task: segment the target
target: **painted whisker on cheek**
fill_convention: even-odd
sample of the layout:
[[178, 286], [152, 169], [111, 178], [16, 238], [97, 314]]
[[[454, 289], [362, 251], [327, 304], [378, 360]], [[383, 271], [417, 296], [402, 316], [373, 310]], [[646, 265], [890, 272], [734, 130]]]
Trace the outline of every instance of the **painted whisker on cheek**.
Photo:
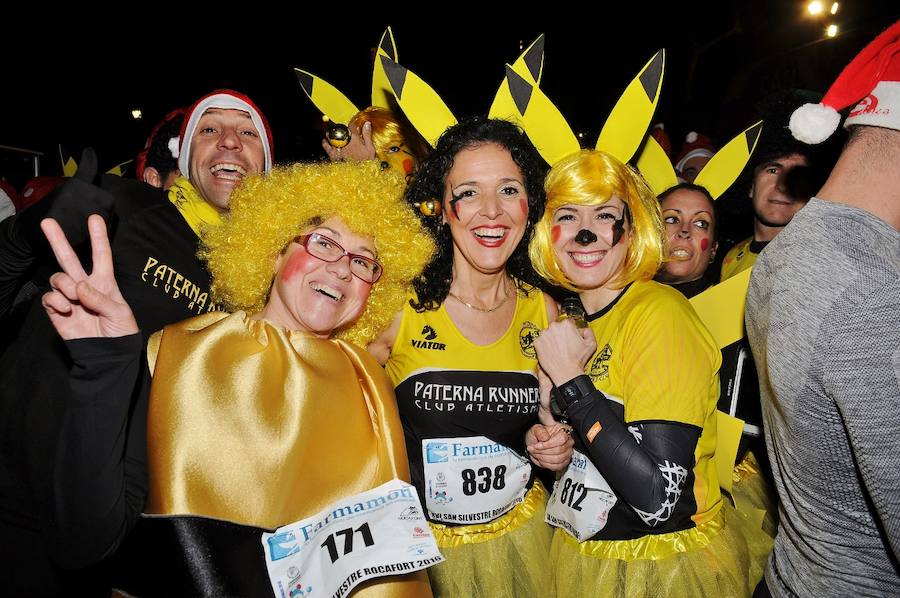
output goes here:
[[617, 245], [622, 239], [625, 231], [624, 226], [625, 218], [624, 214], [622, 217], [614, 222], [612, 229], [613, 230], [612, 245], [613, 246]]
[[463, 199], [463, 195], [457, 195], [451, 192], [451, 199], [449, 203], [451, 210], [450, 210], [452, 217], [459, 221], [459, 218], [456, 204]]

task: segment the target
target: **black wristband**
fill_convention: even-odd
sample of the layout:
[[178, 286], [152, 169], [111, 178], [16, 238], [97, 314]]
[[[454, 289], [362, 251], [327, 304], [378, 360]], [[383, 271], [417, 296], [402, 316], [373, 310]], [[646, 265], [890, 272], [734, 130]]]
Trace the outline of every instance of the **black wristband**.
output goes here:
[[569, 410], [575, 403], [588, 396], [596, 390], [590, 378], [586, 375], [582, 374], [557, 387], [555, 386], [551, 389], [550, 398], [551, 413], [556, 417], [566, 419]]

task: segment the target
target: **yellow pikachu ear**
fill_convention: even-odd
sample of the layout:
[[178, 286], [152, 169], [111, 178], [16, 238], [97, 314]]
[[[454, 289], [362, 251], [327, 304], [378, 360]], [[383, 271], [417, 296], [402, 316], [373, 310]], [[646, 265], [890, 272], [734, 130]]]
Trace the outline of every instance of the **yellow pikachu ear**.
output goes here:
[[114, 175], [120, 177], [124, 176], [125, 171], [129, 164], [130, 164], [134, 161], [130, 159], [113, 167], [106, 171], [106, 174]]
[[[542, 73], [544, 58], [544, 35], [541, 34], [518, 58], [511, 66], [512, 70], [535, 86], [539, 85]], [[516, 121], [519, 118], [505, 77], [496, 93], [488, 114], [488, 118], [495, 118]]]
[[539, 88], [522, 77], [507, 64], [506, 71], [506, 80], [518, 117], [515, 121], [520, 124], [542, 157], [552, 166], [564, 158], [579, 151], [580, 147], [576, 136], [560, 112]]
[[379, 56], [378, 59], [382, 64], [389, 83], [389, 87], [408, 120], [431, 146], [435, 146], [440, 135], [450, 127], [457, 123], [457, 119], [436, 92], [423, 80], [414, 73], [385, 56]]
[[752, 269], [748, 269], [724, 281], [711, 287], [690, 299], [690, 303], [701, 320], [712, 335], [721, 349], [735, 342], [744, 337], [744, 315], [746, 298]]
[[626, 88], [607, 119], [597, 141], [596, 149], [611, 154], [625, 164], [631, 159], [643, 140], [649, 126], [659, 98], [663, 78], [665, 62], [665, 50], [660, 50], [650, 60]]
[[393, 101], [393, 96], [390, 90], [389, 83], [382, 64], [378, 57], [385, 56], [394, 62], [398, 62], [398, 56], [392, 31], [390, 27], [387, 27], [380, 40], [375, 57], [373, 71], [372, 84], [371, 105], [384, 108], [390, 108]]
[[718, 199], [734, 182], [743, 170], [756, 146], [761, 134], [763, 121], [759, 121], [735, 137], [716, 153], [703, 168], [693, 182], [707, 189], [713, 199]]
[[294, 68], [301, 87], [306, 94], [317, 108], [332, 121], [344, 125], [348, 125], [350, 121], [360, 110], [340, 91], [326, 81], [306, 71]]
[[638, 156], [636, 164], [638, 170], [645, 179], [656, 196], [679, 183], [678, 182], [677, 175], [667, 155], [653, 136], [647, 135], [643, 148]]
[[65, 150], [61, 144], [58, 146], [63, 173], [63, 177], [70, 177], [74, 176], [78, 168], [78, 164], [70, 154]]

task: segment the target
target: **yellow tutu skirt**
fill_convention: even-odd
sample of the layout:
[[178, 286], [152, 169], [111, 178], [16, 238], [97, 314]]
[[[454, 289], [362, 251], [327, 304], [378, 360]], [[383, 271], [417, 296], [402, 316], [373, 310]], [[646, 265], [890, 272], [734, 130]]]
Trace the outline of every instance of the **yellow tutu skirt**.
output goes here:
[[726, 500], [720, 510], [711, 520], [694, 528], [671, 533], [647, 536], [631, 540], [579, 542], [561, 529], [556, 530], [553, 538], [550, 561], [554, 569], [554, 595], [559, 597], [602, 596], [611, 598], [728, 597], [749, 597], [763, 574], [758, 565], [759, 554], [766, 554], [772, 539], [763, 533], [752, 536], [749, 542], [743, 531], [747, 523]]
[[523, 502], [502, 517], [488, 523], [453, 527], [431, 523], [431, 528], [445, 561], [428, 569], [433, 592], [436, 598], [461, 598], [465, 597], [506, 598], [546, 597], [550, 595], [552, 571], [547, 562], [553, 531], [544, 521], [547, 492], [537, 479], [533, 486], [527, 493]]
[[771, 551], [777, 528], [777, 495], [761, 471], [753, 453], [748, 452], [744, 458], [733, 470], [731, 495], [740, 520], [740, 525], [751, 552], [751, 580], [760, 581], [764, 574], [768, 558]]

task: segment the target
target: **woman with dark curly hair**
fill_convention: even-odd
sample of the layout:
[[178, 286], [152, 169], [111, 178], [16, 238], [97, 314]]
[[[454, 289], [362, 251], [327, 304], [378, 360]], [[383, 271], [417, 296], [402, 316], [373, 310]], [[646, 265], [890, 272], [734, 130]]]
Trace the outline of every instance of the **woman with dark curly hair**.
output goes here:
[[534, 596], [547, 594], [549, 573], [545, 565], [551, 535], [543, 520], [546, 495], [526, 452], [526, 432], [529, 446], [539, 440], [548, 446], [530, 453], [536, 465], [557, 469], [564, 467], [571, 453], [571, 441], [565, 429], [545, 413], [541, 414], [533, 342], [538, 331], [557, 316], [555, 303], [536, 287], [539, 280], [529, 262], [527, 250], [534, 224], [543, 212], [543, 162], [523, 133], [513, 123], [476, 117], [453, 126], [440, 137], [433, 152], [422, 163], [406, 195], [437, 240], [438, 253], [414, 284], [416, 292], [389, 328], [370, 348], [394, 382], [410, 460], [412, 479], [426, 505], [426, 512], [446, 562], [429, 569], [436, 596]]

